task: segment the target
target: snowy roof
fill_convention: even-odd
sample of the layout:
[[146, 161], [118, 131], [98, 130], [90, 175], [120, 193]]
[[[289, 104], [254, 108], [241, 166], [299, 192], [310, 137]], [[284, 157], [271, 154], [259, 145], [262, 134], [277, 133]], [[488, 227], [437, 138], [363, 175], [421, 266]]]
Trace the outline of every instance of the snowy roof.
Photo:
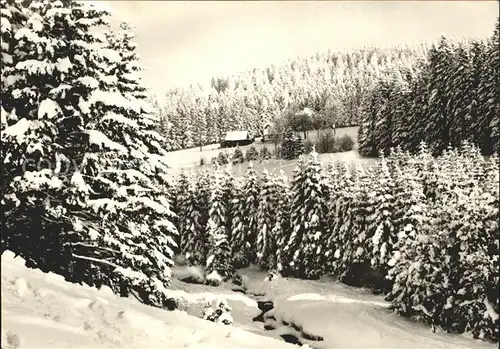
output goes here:
[[226, 141], [230, 141], [243, 140], [248, 139], [248, 131], [229, 131], [231, 132], [227, 132], [225, 139]]

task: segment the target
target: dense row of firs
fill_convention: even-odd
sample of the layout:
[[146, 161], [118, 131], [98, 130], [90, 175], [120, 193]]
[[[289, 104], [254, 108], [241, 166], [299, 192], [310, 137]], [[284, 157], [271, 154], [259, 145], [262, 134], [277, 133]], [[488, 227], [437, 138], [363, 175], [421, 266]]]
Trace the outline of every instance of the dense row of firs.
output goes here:
[[247, 130], [256, 134], [261, 134], [265, 125], [284, 115], [290, 115], [307, 107], [314, 111], [321, 118], [338, 127], [358, 125], [361, 119], [363, 106], [378, 79], [389, 74], [396, 69], [412, 66], [416, 60], [423, 57], [426, 51], [425, 46], [413, 49], [407, 48], [381, 49], [365, 49], [352, 52], [330, 52], [307, 58], [298, 58], [278, 66], [273, 66], [263, 69], [257, 69], [226, 78], [214, 78], [210, 87], [195, 86], [168, 91], [165, 97], [157, 100], [158, 109], [161, 110], [161, 131], [169, 141], [169, 149], [174, 150], [219, 142], [228, 130]]
[[428, 51], [427, 59], [411, 70], [401, 71], [395, 70], [391, 76], [386, 76], [377, 83], [363, 113], [358, 142], [360, 154], [370, 156], [378, 156], [380, 152], [386, 152], [392, 147], [397, 145], [403, 149], [413, 151], [417, 149], [420, 141], [425, 141], [435, 154], [443, 151], [448, 145], [457, 146], [463, 142], [468, 141], [478, 145], [483, 153], [489, 155], [498, 149], [500, 108], [500, 82], [499, 24], [497, 20], [494, 34], [488, 41], [472, 41], [467, 43], [455, 44], [443, 39]]
[[168, 304], [163, 291], [170, 281], [170, 269], [176, 229], [171, 222], [172, 215], [165, 192], [166, 173], [164, 140], [155, 130], [156, 124], [136, 74], [139, 68], [131, 33], [125, 24], [113, 31], [105, 25], [108, 12], [88, 3], [66, 1], [34, 1], [22, 2], [1, 0], [1, 130], [2, 196], [1, 207], [3, 214], [1, 243], [2, 251], [10, 250], [24, 258], [28, 266], [58, 273], [73, 282], [85, 282], [91, 285], [107, 285], [122, 295], [132, 288], [145, 303]]
[[416, 317], [454, 332], [471, 332], [477, 337], [498, 340], [498, 257], [499, 169], [498, 156], [485, 161], [477, 148], [466, 144], [457, 150], [448, 150], [438, 158], [433, 157], [423, 143], [418, 154], [412, 155], [397, 150], [370, 169], [332, 162], [325, 170], [320, 164], [315, 153], [301, 159], [291, 181], [283, 175], [272, 175], [265, 171], [259, 176], [251, 165], [243, 178], [235, 178], [229, 169], [180, 174], [176, 181], [176, 196], [173, 200], [176, 209], [181, 251], [192, 264], [207, 266], [208, 281], [231, 277], [233, 269], [256, 263], [266, 270], [278, 270], [282, 275], [303, 278], [317, 278], [323, 275], [334, 275], [347, 284], [372, 287], [384, 292], [399, 314]]

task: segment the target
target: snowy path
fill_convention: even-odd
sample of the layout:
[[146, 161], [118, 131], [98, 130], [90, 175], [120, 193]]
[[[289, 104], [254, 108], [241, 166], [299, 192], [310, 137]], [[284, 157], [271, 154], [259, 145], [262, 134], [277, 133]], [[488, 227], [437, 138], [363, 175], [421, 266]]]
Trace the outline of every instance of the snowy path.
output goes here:
[[184, 312], [177, 311], [171, 312], [143, 305], [133, 300], [116, 297], [109, 289], [99, 290], [88, 287], [67, 283], [60, 277], [53, 274], [25, 268], [23, 260], [14, 257], [9, 251], [2, 255], [1, 268], [2, 290], [2, 349], [21, 348], [35, 349], [40, 348], [143, 348], [166, 348], [171, 349], [190, 348], [203, 349], [234, 348], [269, 348], [278, 349], [293, 348], [289, 344], [266, 337], [253, 334], [233, 326], [218, 325], [189, 315]]

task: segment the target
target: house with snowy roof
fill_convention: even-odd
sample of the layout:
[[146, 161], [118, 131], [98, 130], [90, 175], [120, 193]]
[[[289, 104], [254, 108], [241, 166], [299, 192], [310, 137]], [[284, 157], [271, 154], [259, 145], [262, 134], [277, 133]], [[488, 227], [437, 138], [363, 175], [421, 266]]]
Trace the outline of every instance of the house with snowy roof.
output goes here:
[[232, 147], [239, 146], [247, 145], [252, 143], [255, 141], [255, 137], [250, 134], [250, 132], [246, 131], [229, 131], [228, 133], [227, 131], [225, 138], [221, 141], [220, 146], [222, 148]]

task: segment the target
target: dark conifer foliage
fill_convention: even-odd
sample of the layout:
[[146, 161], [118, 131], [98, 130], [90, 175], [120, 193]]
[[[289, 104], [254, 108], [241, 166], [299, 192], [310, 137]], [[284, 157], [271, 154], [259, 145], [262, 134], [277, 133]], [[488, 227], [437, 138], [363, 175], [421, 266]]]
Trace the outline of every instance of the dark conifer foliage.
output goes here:
[[367, 156], [377, 156], [382, 152], [388, 153], [391, 147], [399, 146], [404, 150], [417, 151], [421, 141], [426, 141], [433, 154], [440, 154], [449, 147], [456, 147], [467, 141], [477, 145], [485, 156], [498, 151], [498, 127], [500, 95], [499, 73], [498, 20], [492, 37], [488, 40], [454, 43], [443, 37], [440, 41], [429, 49], [426, 59], [416, 65], [410, 70], [396, 69], [391, 77], [384, 76], [376, 84], [365, 104], [358, 137], [360, 154]]

